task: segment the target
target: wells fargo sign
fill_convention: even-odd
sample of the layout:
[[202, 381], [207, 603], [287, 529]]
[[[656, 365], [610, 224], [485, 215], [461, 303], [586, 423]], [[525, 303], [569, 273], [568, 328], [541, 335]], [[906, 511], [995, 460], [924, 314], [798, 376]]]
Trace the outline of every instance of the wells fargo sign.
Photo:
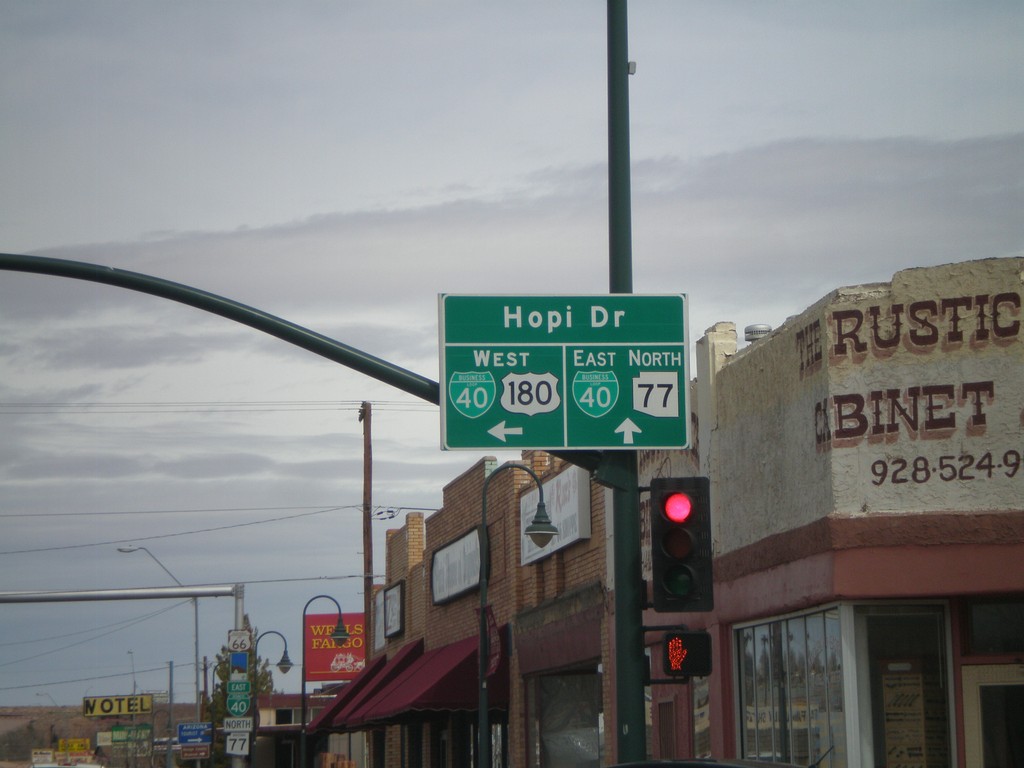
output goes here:
[[307, 681], [343, 681], [353, 679], [365, 666], [365, 646], [364, 617], [362, 613], [343, 613], [342, 618], [349, 636], [348, 640], [339, 643], [330, 637], [338, 622], [338, 614], [307, 614], [304, 635], [304, 659]]
[[151, 694], [142, 694], [138, 695], [87, 697], [83, 698], [83, 715], [87, 717], [101, 717], [149, 714], [153, 713], [153, 698]]

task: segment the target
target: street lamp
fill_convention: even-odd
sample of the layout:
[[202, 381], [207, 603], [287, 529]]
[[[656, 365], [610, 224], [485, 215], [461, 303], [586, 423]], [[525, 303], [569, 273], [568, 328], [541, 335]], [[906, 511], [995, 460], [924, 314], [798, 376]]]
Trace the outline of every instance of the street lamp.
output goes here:
[[491, 768], [491, 747], [487, 679], [489, 642], [486, 613], [489, 570], [489, 542], [487, 532], [487, 490], [492, 479], [504, 470], [520, 469], [528, 473], [538, 487], [538, 503], [534, 517], [525, 530], [526, 534], [538, 548], [545, 547], [558, 532], [548, 516], [543, 498], [543, 487], [536, 473], [526, 465], [514, 462], [506, 462], [489, 474], [483, 483], [480, 537], [479, 616], [479, 635], [478, 658], [479, 683], [478, 724], [478, 768]]
[[[49, 693], [43, 692], [37, 692], [35, 695], [38, 697], [44, 697], [50, 700], [55, 709], [59, 709], [59, 706], [54, 699]], [[53, 725], [51, 725], [51, 731], [50, 735], [51, 743], [51, 747], [53, 747], [53, 741], [57, 738], [55, 733], [55, 729]]]
[[[293, 665], [288, 655], [287, 645], [287, 641], [283, 634], [275, 630], [269, 630], [259, 634], [255, 641], [253, 648], [253, 652], [254, 660], [258, 660], [258, 648], [260, 640], [267, 635], [271, 634], [276, 635], [281, 638], [284, 644], [284, 650], [280, 660], [276, 666], [282, 674], [286, 674], [292, 669]], [[251, 743], [251, 749], [255, 749], [256, 739], [256, 718], [254, 718], [253, 729]]]
[[258, 646], [261, 639], [269, 634], [276, 635], [281, 638], [284, 643], [284, 650], [281, 658], [276, 666], [282, 674], [287, 674], [293, 668], [293, 664], [289, 658], [287, 646], [287, 641], [283, 634], [275, 630], [269, 630], [260, 634], [257, 638], [254, 644], [254, 657], [258, 659]]
[[[300, 761], [299, 768], [307, 768], [306, 758], [307, 748], [307, 717], [306, 694], [307, 664], [305, 642], [303, 642], [303, 658], [301, 688], [300, 753]], [[313, 597], [305, 604], [302, 614], [302, 637], [305, 638], [306, 616], [309, 606], [317, 599], [327, 599], [334, 603], [338, 616], [338, 621], [330, 636], [332, 640], [340, 643], [348, 640], [350, 636], [345, 627], [342, 611], [339, 602], [328, 595], [321, 594]]]
[[[195, 698], [195, 716], [197, 722], [201, 720], [200, 676], [199, 655], [198, 598], [192, 597], [194, 620], [194, 662], [195, 672], [194, 676]], [[141, 551], [146, 553], [175, 582], [179, 586], [184, 586], [148, 548], [131, 545], [116, 548], [118, 552], [127, 554]]]

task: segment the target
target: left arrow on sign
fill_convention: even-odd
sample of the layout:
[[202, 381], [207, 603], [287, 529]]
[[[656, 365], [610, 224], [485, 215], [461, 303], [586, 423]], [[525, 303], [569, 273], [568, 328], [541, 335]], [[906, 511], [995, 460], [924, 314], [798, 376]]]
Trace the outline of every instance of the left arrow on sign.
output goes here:
[[523, 427], [506, 427], [506, 423], [504, 420], [488, 431], [488, 433], [505, 443], [508, 435], [523, 435]]

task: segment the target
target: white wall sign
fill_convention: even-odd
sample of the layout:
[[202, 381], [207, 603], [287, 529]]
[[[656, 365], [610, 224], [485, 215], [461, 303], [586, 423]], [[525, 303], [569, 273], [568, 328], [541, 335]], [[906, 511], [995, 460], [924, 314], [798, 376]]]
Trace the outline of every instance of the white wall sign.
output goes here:
[[404, 580], [384, 590], [384, 635], [389, 638], [401, 634], [404, 630]]
[[572, 467], [554, 478], [543, 483], [545, 505], [549, 516], [559, 532], [544, 548], [538, 548], [525, 534], [525, 530], [534, 517], [539, 496], [536, 488], [522, 495], [520, 502], [521, 560], [524, 565], [541, 559], [575, 542], [591, 537], [590, 481], [588, 472], [578, 467]]
[[481, 553], [479, 530], [473, 529], [462, 537], [435, 552], [432, 559], [431, 580], [432, 598], [435, 605], [448, 602], [478, 586], [480, 573]]
[[386, 643], [385, 632], [385, 613], [384, 590], [379, 590], [374, 596], [373, 647], [374, 651], [379, 651], [383, 649]]

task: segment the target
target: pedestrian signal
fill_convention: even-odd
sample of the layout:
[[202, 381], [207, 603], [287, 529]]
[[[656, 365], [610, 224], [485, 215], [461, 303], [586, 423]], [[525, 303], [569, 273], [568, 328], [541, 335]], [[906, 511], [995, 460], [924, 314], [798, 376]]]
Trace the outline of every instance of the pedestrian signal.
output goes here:
[[673, 631], [665, 633], [663, 640], [663, 672], [672, 677], [706, 677], [712, 672], [712, 651], [710, 634], [705, 631]]

